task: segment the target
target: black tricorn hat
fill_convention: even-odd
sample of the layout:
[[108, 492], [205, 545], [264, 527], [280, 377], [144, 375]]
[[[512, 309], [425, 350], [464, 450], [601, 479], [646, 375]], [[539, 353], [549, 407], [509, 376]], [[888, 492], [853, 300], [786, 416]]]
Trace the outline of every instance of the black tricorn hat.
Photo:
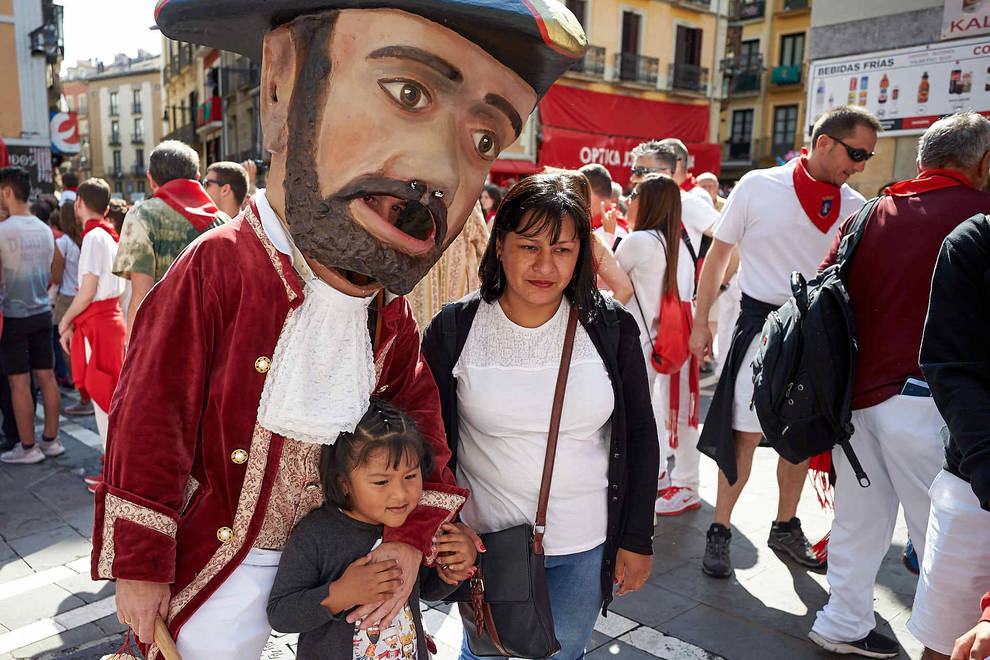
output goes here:
[[558, 0], [159, 0], [156, 9], [156, 21], [163, 34], [170, 38], [243, 54], [261, 63], [263, 36], [274, 28], [302, 15], [337, 9], [396, 9], [421, 16], [448, 28], [475, 43], [522, 78], [542, 97], [557, 78], [586, 53], [587, 40], [583, 30], [573, 14]]

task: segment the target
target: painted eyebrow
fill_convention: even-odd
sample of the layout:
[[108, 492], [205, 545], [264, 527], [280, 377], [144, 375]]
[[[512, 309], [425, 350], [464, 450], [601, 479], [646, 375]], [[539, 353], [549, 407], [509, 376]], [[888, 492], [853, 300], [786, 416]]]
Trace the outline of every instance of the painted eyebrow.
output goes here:
[[485, 103], [490, 105], [500, 110], [507, 115], [515, 133], [515, 137], [518, 138], [522, 130], [522, 122], [521, 117], [509, 101], [499, 95], [491, 94], [487, 94], [484, 99]]
[[460, 71], [446, 60], [423, 49], [409, 46], [389, 46], [377, 50], [371, 53], [367, 59], [381, 59], [390, 58], [411, 60], [430, 67], [449, 80], [458, 83], [463, 82], [463, 77]]

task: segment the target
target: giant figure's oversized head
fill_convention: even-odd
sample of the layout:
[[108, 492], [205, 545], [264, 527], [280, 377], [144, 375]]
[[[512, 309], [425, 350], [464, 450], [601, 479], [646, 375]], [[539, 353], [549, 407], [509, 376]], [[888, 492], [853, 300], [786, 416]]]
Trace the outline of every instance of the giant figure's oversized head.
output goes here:
[[586, 51], [586, 38], [576, 20], [558, 0], [160, 0], [156, 10], [157, 23], [167, 37], [242, 53], [262, 62], [261, 113], [266, 148], [273, 154], [267, 194], [275, 210], [283, 212], [297, 246], [323, 278], [343, 292], [361, 296], [384, 286], [395, 293], [408, 293], [460, 231], [499, 152], [516, 139], [538, 98]]

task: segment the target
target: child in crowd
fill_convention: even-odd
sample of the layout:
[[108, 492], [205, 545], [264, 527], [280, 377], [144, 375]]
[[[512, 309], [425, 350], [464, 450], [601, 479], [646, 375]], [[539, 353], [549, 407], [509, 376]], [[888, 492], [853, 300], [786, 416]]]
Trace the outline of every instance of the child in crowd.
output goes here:
[[300, 660], [320, 658], [428, 658], [418, 599], [439, 600], [457, 588], [449, 579], [473, 576], [476, 549], [471, 539], [456, 525], [445, 524], [437, 543], [446, 570], [422, 568], [406, 607], [387, 628], [362, 630], [345, 620], [352, 608], [385, 600], [400, 586], [400, 571], [393, 560], [373, 564], [367, 555], [380, 544], [384, 526], [400, 527], [421, 499], [423, 475], [429, 474], [433, 455], [410, 418], [391, 404], [372, 397], [370, 406], [353, 433], [341, 433], [333, 445], [322, 448], [321, 475], [326, 504], [305, 517], [294, 529], [283, 552], [266, 611], [273, 629], [283, 632], [300, 632], [297, 655]]

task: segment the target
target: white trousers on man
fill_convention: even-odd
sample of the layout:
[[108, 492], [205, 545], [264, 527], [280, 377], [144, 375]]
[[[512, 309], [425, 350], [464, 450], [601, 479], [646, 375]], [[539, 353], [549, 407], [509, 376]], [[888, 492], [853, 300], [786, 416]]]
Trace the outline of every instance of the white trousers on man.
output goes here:
[[273, 550], [251, 549], [243, 561], [218, 588], [183, 625], [176, 640], [177, 649], [184, 660], [215, 660], [219, 658], [234, 658], [248, 660], [259, 658], [271, 633], [267, 615], [267, 604], [282, 552]]
[[666, 469], [670, 457], [674, 456], [674, 465], [670, 473], [670, 485], [698, 490], [700, 481], [699, 474], [700, 453], [697, 448], [700, 433], [698, 428], [689, 427], [689, 409], [690, 395], [688, 378], [692, 363], [689, 359], [680, 372], [680, 399], [677, 422], [678, 442], [677, 448], [670, 448], [670, 431], [664, 426], [669, 418], [671, 376], [666, 374], [657, 374], [653, 386], [651, 399], [657, 426], [660, 446], [661, 473]]
[[890, 546], [899, 504], [903, 506], [909, 534], [919, 556], [923, 556], [930, 504], [928, 491], [941, 466], [944, 454], [939, 432], [944, 424], [932, 398], [897, 395], [877, 405], [852, 412], [852, 420], [855, 430], [851, 444], [871, 483], [868, 488], [860, 487], [842, 449], [836, 446], [832, 453], [837, 479], [835, 490], [835, 515], [830, 534], [827, 578], [831, 592], [828, 603], [818, 612], [812, 629], [821, 636], [837, 641], [855, 641], [863, 638], [875, 627], [874, 604], [874, 585], [880, 565]]

